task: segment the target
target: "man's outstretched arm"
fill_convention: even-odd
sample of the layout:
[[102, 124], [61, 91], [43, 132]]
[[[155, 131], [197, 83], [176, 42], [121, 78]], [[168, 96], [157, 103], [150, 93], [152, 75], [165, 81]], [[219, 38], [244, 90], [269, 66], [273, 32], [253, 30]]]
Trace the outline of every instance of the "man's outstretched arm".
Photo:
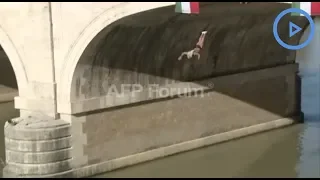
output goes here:
[[182, 56], [189, 54], [187, 52], [183, 52], [183, 54], [182, 52], [178, 59], [179, 61], [184, 57]]

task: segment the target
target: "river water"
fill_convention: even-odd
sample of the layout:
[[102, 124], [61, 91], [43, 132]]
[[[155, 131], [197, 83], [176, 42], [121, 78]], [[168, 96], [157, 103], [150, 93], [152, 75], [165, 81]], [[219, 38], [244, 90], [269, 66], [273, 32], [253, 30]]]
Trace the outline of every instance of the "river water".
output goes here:
[[[312, 76], [303, 78], [302, 84], [303, 88], [302, 95], [302, 107], [305, 114], [305, 123], [263, 133], [204, 148], [175, 155], [149, 162], [137, 165], [96, 176], [94, 177], [151, 177], [155, 178], [166, 177], [320, 177], [320, 123], [319, 119], [320, 95], [320, 85], [320, 75]], [[0, 126], [3, 127], [5, 121], [19, 115], [18, 111], [14, 109], [13, 102], [0, 103]], [[1, 128], [0, 147], [0, 158], [4, 162], [4, 145], [3, 128]]]
[[244, 138], [184, 153], [126, 168], [96, 176], [97, 177], [139, 177], [162, 178], [174, 177], [178, 178], [189, 177], [253, 177], [320, 177], [320, 171], [319, 124], [311, 123], [306, 125], [301, 124]]

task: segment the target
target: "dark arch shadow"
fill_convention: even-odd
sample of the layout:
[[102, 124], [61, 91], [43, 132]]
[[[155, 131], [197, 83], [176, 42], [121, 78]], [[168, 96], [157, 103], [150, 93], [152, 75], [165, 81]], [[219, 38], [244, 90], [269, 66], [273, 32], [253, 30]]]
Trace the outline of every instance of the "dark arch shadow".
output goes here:
[[[164, 85], [169, 81], [195, 81], [203, 79], [280, 66], [295, 63], [295, 52], [287, 50], [280, 46], [273, 37], [272, 27], [275, 17], [283, 10], [289, 8], [290, 4], [270, 3], [253, 3], [246, 5], [230, 2], [222, 3], [201, 3], [201, 13], [197, 15], [184, 15], [175, 13], [173, 7], [161, 8], [129, 16], [111, 24], [96, 36], [83, 53], [79, 61], [74, 74], [71, 93], [72, 101], [77, 101], [104, 96], [106, 94], [105, 87], [110, 85], [133, 84], [141, 84], [145, 86], [149, 84], [157, 84]], [[278, 107], [268, 101], [268, 97], [251, 96], [249, 92], [238, 96], [234, 88], [244, 91], [241, 86], [227, 87], [222, 85], [216, 86], [213, 90], [283, 116], [288, 116], [279, 111]], [[279, 35], [286, 43], [297, 44], [303, 33], [299, 33], [293, 38], [289, 39], [288, 21], [292, 21], [306, 29], [308, 21], [303, 17], [297, 17], [285, 16], [279, 23]], [[195, 45], [202, 30], [208, 31], [200, 60], [192, 59], [177, 60], [181, 52], [192, 49]], [[261, 82], [256, 88], [269, 88], [272, 94], [272, 87], [266, 86]], [[282, 83], [278, 82], [270, 85], [276, 86]]]
[[2, 177], [2, 168], [4, 167], [5, 157], [5, 153], [4, 130], [4, 126], [6, 121], [19, 116], [19, 112], [18, 110], [14, 108], [14, 97], [18, 95], [18, 87], [16, 77], [13, 69], [9, 59], [2, 47], [0, 45], [0, 73], [1, 71], [0, 80], [0, 127], [2, 127], [0, 131], [0, 135], [2, 136], [0, 139], [0, 177]]
[[1, 85], [15, 89], [18, 89], [17, 83], [14, 71], [8, 58], [5, 52], [1, 46], [0, 47], [0, 64], [1, 62], [0, 71], [1, 72], [0, 81]]

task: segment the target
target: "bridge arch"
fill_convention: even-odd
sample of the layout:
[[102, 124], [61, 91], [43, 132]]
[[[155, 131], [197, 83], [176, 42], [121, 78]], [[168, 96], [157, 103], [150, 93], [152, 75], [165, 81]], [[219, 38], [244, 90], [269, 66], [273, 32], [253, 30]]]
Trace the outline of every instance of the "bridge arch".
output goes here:
[[123, 2], [109, 9], [107, 9], [89, 23], [85, 29], [83, 30], [81, 34], [73, 44], [72, 48], [68, 52], [65, 58], [61, 77], [60, 84], [58, 88], [58, 93], [59, 95], [58, 100], [63, 101], [67, 98], [70, 97], [70, 93], [73, 75], [77, 64], [79, 60], [85, 49], [94, 38], [105, 28], [112, 23], [124, 17], [135, 14], [141, 12], [157, 8], [168, 6], [175, 4], [175, 2], [147, 2], [149, 3], [143, 2]]
[[19, 91], [19, 95], [22, 91], [23, 87], [26, 87], [28, 82], [28, 80], [25, 68], [24, 67], [22, 60], [15, 46], [11, 40], [9, 36], [1, 26], [0, 27], [0, 44], [7, 56], [10, 62], [15, 74]]
[[[242, 6], [237, 3], [202, 3], [203, 9], [207, 13], [202, 13], [198, 16], [175, 14], [172, 8], [160, 8], [156, 10], [139, 13], [136, 9], [126, 16], [119, 16], [111, 20], [107, 18], [114, 11], [106, 12], [107, 21], [97, 16], [99, 23], [90, 23], [96, 25], [88, 26], [84, 31], [73, 47], [65, 61], [58, 91], [60, 102], [58, 106], [59, 113], [78, 113], [89, 110], [91, 105], [91, 110], [102, 109], [101, 105], [107, 101], [103, 95], [88, 96], [81, 99], [72, 98], [81, 88], [74, 88], [74, 82], [82, 78], [75, 72], [81, 71], [85, 74], [84, 68], [91, 69], [91, 79], [94, 78], [92, 72], [100, 71], [104, 74], [108, 74], [113, 69], [120, 69], [124, 72], [111, 72], [113, 77], [107, 77], [107, 79], [127, 78], [126, 71], [134, 72], [130, 76], [139, 76], [136, 81], [142, 80], [146, 84], [150, 83], [148, 77], [141, 77], [135, 73], [154, 76], [151, 81], [156, 81], [161, 78], [161, 83], [165, 84], [164, 80], [193, 81], [214, 76], [244, 71], [266, 68], [290, 63], [294, 63], [294, 56], [290, 56], [291, 52], [283, 48], [275, 41], [272, 31], [273, 22], [278, 13], [291, 6], [289, 4], [275, 3], [258, 3], [246, 6]], [[174, 60], [183, 51], [191, 47], [197, 42], [198, 34], [205, 28], [210, 30], [202, 63], [193, 63], [200, 61], [179, 62]], [[289, 15], [279, 25], [279, 33], [285, 42], [290, 41], [297, 43], [301, 33], [290, 39], [286, 37], [288, 30], [287, 21], [292, 20]], [[132, 50], [120, 51], [113, 53], [110, 49], [114, 48], [121, 49], [118, 41], [124, 41], [124, 37], [130, 39], [131, 44], [138, 43], [144, 47]], [[128, 56], [119, 58], [114, 54], [129, 54], [141, 57], [146, 51], [152, 46], [155, 55], [147, 55], [147, 60], [140, 62]], [[103, 53], [99, 52], [93, 53], [90, 49], [97, 49], [99, 42], [104, 48]], [[294, 19], [296, 24], [304, 26], [306, 22], [299, 17]], [[152, 16], [154, 12], [158, 22], [154, 23], [148, 17], [145, 24], [144, 17]], [[103, 74], [92, 86], [102, 86]], [[146, 44], [146, 39], [158, 42], [160, 50], [156, 49], [157, 43]], [[100, 56], [100, 60], [93, 60], [89, 63], [82, 60]], [[237, 10], [227, 15], [222, 20], [221, 15], [225, 12], [230, 12], [231, 9]], [[133, 38], [123, 35], [130, 34], [131, 30], [136, 32]], [[92, 61], [98, 61], [106, 66], [99, 69], [100, 66]], [[86, 107], [75, 110], [71, 107], [73, 103], [78, 107]], [[143, 66], [147, 66], [134, 71], [133, 66]], [[109, 56], [105, 60], [101, 56]], [[127, 64], [123, 62], [129, 57]], [[163, 41], [159, 36], [165, 36]], [[93, 29], [100, 30], [93, 33]], [[178, 37], [173, 40], [169, 37]], [[156, 41], [151, 37], [157, 37]], [[215, 67], [217, 61], [219, 67]], [[158, 66], [165, 70], [159, 70]], [[114, 62], [104, 62], [109, 60]], [[130, 9], [129, 3], [127, 8]], [[96, 104], [96, 107], [91, 104]]]

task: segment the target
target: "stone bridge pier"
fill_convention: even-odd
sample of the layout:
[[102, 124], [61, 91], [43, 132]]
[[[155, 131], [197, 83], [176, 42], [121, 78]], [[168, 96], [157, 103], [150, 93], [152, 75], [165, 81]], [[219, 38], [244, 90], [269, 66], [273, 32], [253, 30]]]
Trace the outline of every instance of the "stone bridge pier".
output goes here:
[[[16, 3], [2, 2], [0, 8], [0, 44], [12, 65], [18, 85], [18, 96], [14, 97], [15, 108], [20, 109], [20, 116], [6, 123], [5, 130], [6, 165], [3, 171], [5, 177], [85, 177], [181, 152], [287, 125], [294, 123], [300, 116], [298, 65], [295, 61], [295, 52], [282, 48], [273, 37], [272, 28], [273, 22], [278, 13], [290, 7], [290, 4], [274, 3], [251, 3], [247, 5], [241, 5], [237, 3], [201, 3], [201, 13], [197, 15], [178, 14], [174, 12], [174, 2], [52, 2], [22, 2]], [[303, 33], [298, 33], [294, 38], [288, 39], [288, 20], [307, 28], [307, 21], [302, 17], [287, 17], [283, 18], [279, 26], [279, 34], [286, 42], [297, 44]], [[207, 31], [200, 58], [193, 57], [189, 59], [185, 56], [179, 61], [180, 53], [193, 49], [202, 31]]]

